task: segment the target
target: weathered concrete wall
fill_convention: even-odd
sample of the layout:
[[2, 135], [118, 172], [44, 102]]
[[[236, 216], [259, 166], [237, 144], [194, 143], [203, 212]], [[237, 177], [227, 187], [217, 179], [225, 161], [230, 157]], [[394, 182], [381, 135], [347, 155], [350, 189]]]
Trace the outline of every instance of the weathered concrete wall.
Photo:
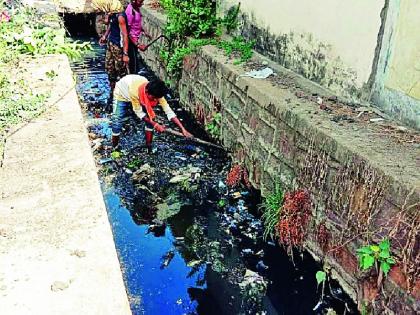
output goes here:
[[[408, 144], [399, 144], [389, 138], [378, 136], [377, 130], [346, 124], [337, 124], [309, 98], [302, 97], [303, 92], [295, 87], [306, 86], [311, 91], [318, 89], [309, 82], [284, 69], [279, 71], [275, 82], [284, 82], [279, 85], [270, 80], [258, 80], [240, 77], [244, 70], [242, 66], [236, 66], [214, 47], [205, 47], [199, 54], [185, 58], [182, 76], [177, 84], [181, 102], [204, 124], [208, 123], [217, 112], [222, 114], [222, 120], [220, 141], [233, 152], [233, 159], [247, 168], [251, 183], [265, 194], [269, 193], [278, 181], [286, 191], [304, 187], [309, 190], [313, 199], [313, 212], [305, 247], [333, 268], [332, 272], [351, 296], [359, 302], [373, 303], [377, 314], [384, 310], [381, 304], [384, 300], [376, 286], [376, 277], [368, 277], [359, 272], [355, 254], [357, 248], [369, 241], [377, 242], [384, 236], [390, 235], [399, 263], [384, 282], [385, 293], [393, 295], [386, 306], [398, 314], [414, 314], [418, 307], [414, 301], [420, 297], [420, 284], [412, 274], [404, 271], [407, 266], [418, 272], [415, 262], [418, 252], [406, 254], [404, 245], [418, 242], [418, 235], [413, 234], [413, 224], [419, 224], [420, 176], [417, 170], [420, 149]], [[144, 10], [145, 22], [153, 36], [161, 33], [164, 17], [158, 13]], [[144, 56], [149, 66], [163, 78], [167, 78], [163, 64], [159, 60], [158, 47], [152, 47]], [[318, 231], [324, 230], [325, 240], [320, 239]], [[412, 224], [403, 227], [398, 218]]]
[[361, 0], [352, 1], [332, 0], [319, 1], [307, 0], [286, 0], [282, 1], [272, 0], [255, 1], [251, 0], [223, 0], [222, 5], [222, 11], [240, 2], [244, 19], [245, 27], [240, 29], [241, 34], [250, 39], [256, 39], [259, 52], [270, 55], [274, 60], [291, 69], [335, 91], [352, 96], [356, 91], [351, 89], [360, 89], [368, 82], [374, 58], [378, 32], [381, 25], [380, 13], [384, 5], [384, 0], [367, 1]]
[[420, 28], [420, 21], [419, 17], [420, 7], [420, 2], [413, 0], [400, 1], [398, 0], [389, 0], [388, 9], [384, 18], [384, 23], [382, 35], [382, 40], [378, 57], [378, 64], [375, 73], [373, 74], [374, 82], [372, 90], [372, 98], [375, 103], [393, 116], [420, 130], [420, 41], [417, 30]]
[[420, 37], [418, 31], [420, 28], [420, 2], [413, 0], [401, 1], [401, 6], [396, 29], [395, 42], [395, 48], [390, 58], [389, 73], [385, 82], [385, 87], [402, 92], [420, 101]]

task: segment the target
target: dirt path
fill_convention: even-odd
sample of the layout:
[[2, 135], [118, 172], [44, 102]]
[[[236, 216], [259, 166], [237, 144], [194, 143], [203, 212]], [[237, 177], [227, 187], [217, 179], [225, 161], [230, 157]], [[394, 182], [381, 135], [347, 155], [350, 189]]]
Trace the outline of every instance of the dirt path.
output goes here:
[[34, 88], [45, 86], [48, 82], [45, 73], [53, 69], [58, 75], [55, 79], [47, 111], [40, 117], [22, 128], [7, 140], [3, 165], [0, 171], [0, 303], [3, 314], [129, 314], [130, 311], [112, 235], [84, 125], [67, 57], [47, 57], [41, 60], [35, 60], [26, 66]]

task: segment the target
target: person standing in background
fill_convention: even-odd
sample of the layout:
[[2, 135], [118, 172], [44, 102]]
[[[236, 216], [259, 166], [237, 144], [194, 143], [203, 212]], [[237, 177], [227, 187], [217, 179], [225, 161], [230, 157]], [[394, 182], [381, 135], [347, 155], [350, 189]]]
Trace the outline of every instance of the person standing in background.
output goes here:
[[127, 69], [129, 62], [129, 58], [128, 51], [129, 45], [127, 23], [126, 17], [122, 3], [118, 0], [93, 0], [92, 6], [101, 11], [106, 13], [105, 21], [108, 21], [108, 26], [104, 35], [100, 38], [99, 43], [103, 45], [107, 42], [107, 47], [105, 61], [105, 69], [108, 75], [111, 91], [110, 100], [112, 100], [113, 91], [115, 87], [116, 82], [127, 74]]
[[137, 74], [144, 65], [140, 56], [138, 52], [140, 50], [144, 51], [144, 45], [139, 45], [139, 39], [142, 33], [150, 39], [150, 35], [146, 32], [142, 24], [142, 15], [140, 10], [143, 4], [144, 4], [144, 0], [131, 0], [130, 4], [126, 7], [125, 13], [127, 17], [129, 40], [129, 46], [128, 50], [129, 56], [129, 68], [130, 74]]

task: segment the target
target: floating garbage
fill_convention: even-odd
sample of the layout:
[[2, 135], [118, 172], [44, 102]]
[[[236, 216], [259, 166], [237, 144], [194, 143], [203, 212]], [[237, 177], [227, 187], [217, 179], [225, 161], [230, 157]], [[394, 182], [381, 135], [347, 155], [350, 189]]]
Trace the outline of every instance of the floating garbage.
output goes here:
[[253, 303], [257, 305], [260, 305], [264, 296], [265, 296], [268, 285], [268, 281], [265, 280], [262, 276], [255, 272], [251, 270], [247, 269], [244, 276], [243, 281], [239, 285], [244, 295]]
[[242, 196], [240, 192], [234, 192], [232, 195], [233, 198], [236, 199], [243, 197]]
[[163, 256], [162, 257], [162, 263], [160, 267], [160, 269], [164, 269], [164, 268], [168, 267], [168, 266], [172, 260], [174, 258], [175, 254], [174, 250], [170, 250]]
[[368, 121], [375, 123], [377, 122], [381, 122], [384, 121], [384, 118], [373, 118]]
[[115, 161], [111, 158], [100, 158], [99, 160], [99, 164], [103, 165], [104, 164], [109, 163]]
[[186, 180], [189, 180], [191, 178], [191, 174], [180, 174], [182, 175], [177, 175], [173, 177], [169, 180], [170, 181], [168, 182], [173, 184], [182, 182]]
[[268, 269], [269, 267], [265, 265], [263, 261], [261, 260], [259, 261], [258, 262], [256, 266], [257, 271], [263, 271]]
[[182, 204], [180, 202], [176, 202], [169, 204], [165, 202], [160, 204], [156, 205], [157, 211], [157, 218], [162, 221], [167, 219], [173, 216], [179, 212]]
[[244, 248], [241, 252], [243, 253], [241, 254], [248, 255], [252, 255], [253, 253], [253, 251], [251, 249], [247, 248], [245, 250]]
[[141, 182], [143, 179], [150, 178], [154, 173], [154, 168], [153, 168], [147, 163], [143, 165], [136, 171], [135, 171], [132, 177], [133, 181]]

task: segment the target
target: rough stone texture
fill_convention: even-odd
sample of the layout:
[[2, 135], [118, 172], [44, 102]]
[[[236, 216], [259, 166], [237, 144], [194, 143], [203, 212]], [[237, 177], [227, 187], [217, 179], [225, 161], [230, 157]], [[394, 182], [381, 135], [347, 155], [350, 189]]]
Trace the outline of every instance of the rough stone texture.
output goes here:
[[[51, 56], [35, 59], [21, 67], [27, 71], [26, 82], [30, 82], [33, 91], [40, 93], [50, 90], [51, 94], [45, 114], [19, 129], [7, 139], [3, 166], [0, 170], [0, 301], [1, 314], [131, 314], [116, 251], [91, 152], [68, 61], [65, 56]], [[58, 75], [53, 81], [48, 79], [45, 73], [53, 69]]]
[[[419, 235], [408, 235], [413, 227], [400, 224], [400, 220], [414, 224], [419, 221], [420, 177], [418, 170], [420, 165], [418, 135], [414, 137], [414, 143], [400, 143], [370, 124], [355, 124], [337, 123], [331, 120], [331, 116], [309, 97], [303, 96], [313, 94], [327, 97], [328, 91], [280, 67], [270, 64], [276, 69], [277, 75], [274, 80], [258, 80], [239, 76], [244, 72], [243, 66], [236, 66], [215, 47], [205, 47], [199, 54], [185, 58], [181, 79], [177, 83], [180, 100], [203, 124], [208, 123], [216, 112], [222, 113], [221, 135], [220, 140], [232, 153], [233, 158], [247, 168], [251, 183], [265, 194], [270, 192], [276, 182], [280, 182], [285, 191], [303, 187], [309, 190], [313, 199], [313, 217], [305, 246], [316, 258], [321, 259], [332, 267], [332, 273], [352, 297], [360, 303], [365, 300], [374, 306], [376, 313], [384, 312], [381, 297], [369, 277], [363, 276], [358, 269], [356, 250], [368, 240], [378, 243], [383, 237], [391, 234], [392, 249], [398, 256], [399, 265], [407, 261], [402, 259], [403, 244], [410, 240], [414, 248], [410, 263], [416, 273], [420, 270], [413, 260], [419, 256], [417, 246]], [[420, 309], [415, 299], [418, 295], [418, 284], [411, 273], [410, 291], [406, 289], [407, 277], [400, 265], [384, 280], [384, 291], [393, 296], [387, 307], [398, 314], [413, 314]], [[144, 10], [145, 24], [154, 36], [162, 32], [164, 17], [155, 11]], [[158, 46], [144, 53], [145, 61], [162, 78], [167, 78], [164, 66], [159, 60]], [[320, 244], [316, 233], [321, 225], [325, 226], [328, 242]], [[283, 86], [272, 83], [284, 80]], [[255, 58], [261, 60], [261, 55]]]

